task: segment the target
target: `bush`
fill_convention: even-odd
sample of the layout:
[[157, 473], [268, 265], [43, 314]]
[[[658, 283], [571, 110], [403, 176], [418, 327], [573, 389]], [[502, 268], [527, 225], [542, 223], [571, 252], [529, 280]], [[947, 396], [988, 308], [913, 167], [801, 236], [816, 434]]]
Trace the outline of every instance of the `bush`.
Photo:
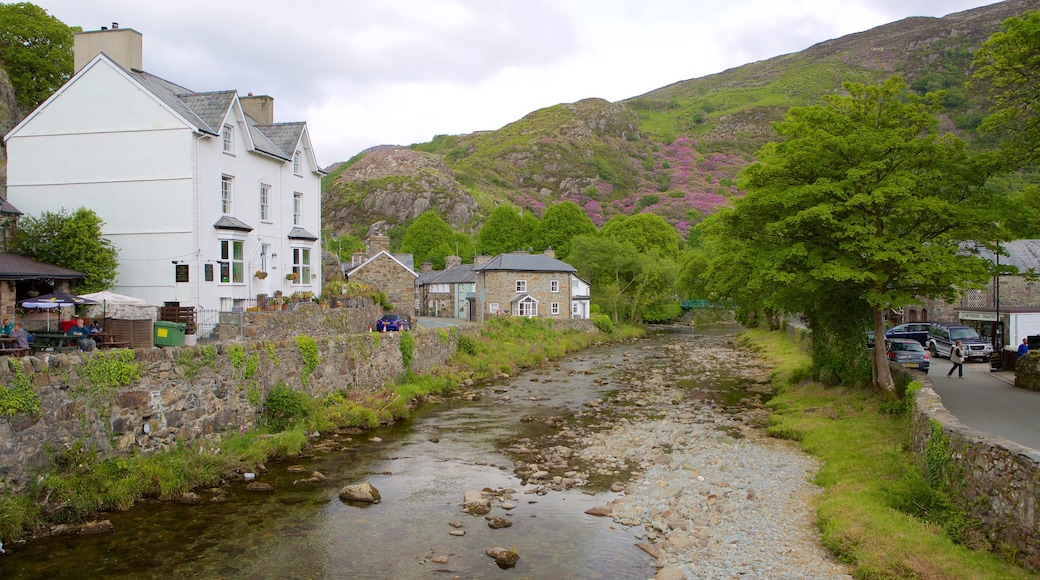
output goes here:
[[309, 408], [309, 399], [305, 393], [295, 391], [283, 383], [281, 383], [272, 388], [265, 401], [264, 405], [263, 420], [270, 429], [277, 431], [284, 431], [307, 416]]
[[456, 351], [471, 356], [475, 356], [477, 353], [477, 345], [474, 339], [466, 335], [459, 336]]
[[614, 326], [612, 321], [609, 316], [602, 314], [594, 314], [590, 317], [593, 323], [599, 331], [610, 334], [614, 332]]

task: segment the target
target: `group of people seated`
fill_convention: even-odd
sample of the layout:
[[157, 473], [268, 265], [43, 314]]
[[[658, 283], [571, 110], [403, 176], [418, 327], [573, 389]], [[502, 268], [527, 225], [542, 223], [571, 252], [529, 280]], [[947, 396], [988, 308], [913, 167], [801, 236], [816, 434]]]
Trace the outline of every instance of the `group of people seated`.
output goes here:
[[[83, 351], [93, 351], [96, 347], [96, 342], [92, 336], [101, 332], [102, 330], [98, 322], [94, 321], [88, 326], [82, 318], [77, 318], [74, 326], [69, 329], [66, 334], [76, 339], [78, 350]], [[32, 336], [18, 322], [12, 323], [9, 318], [3, 318], [0, 328], [0, 336], [14, 338], [14, 342], [2, 342], [2, 348], [28, 349]]]
[[15, 339], [15, 342], [10, 344], [5, 343], [4, 347], [24, 349], [29, 348], [30, 334], [22, 327], [21, 323], [11, 323], [8, 318], [4, 318], [2, 327], [0, 327], [0, 335]]

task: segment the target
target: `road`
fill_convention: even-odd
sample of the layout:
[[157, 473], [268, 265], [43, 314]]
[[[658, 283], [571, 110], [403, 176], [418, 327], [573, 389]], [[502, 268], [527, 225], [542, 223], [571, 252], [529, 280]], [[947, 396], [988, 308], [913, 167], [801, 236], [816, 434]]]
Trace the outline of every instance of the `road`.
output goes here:
[[1015, 376], [1013, 371], [990, 372], [990, 363], [965, 363], [965, 379], [945, 377], [951, 366], [949, 359], [934, 358], [929, 376], [946, 409], [964, 424], [981, 431], [1005, 438], [1031, 448], [1040, 450], [1040, 393], [1018, 388], [1013, 385]]

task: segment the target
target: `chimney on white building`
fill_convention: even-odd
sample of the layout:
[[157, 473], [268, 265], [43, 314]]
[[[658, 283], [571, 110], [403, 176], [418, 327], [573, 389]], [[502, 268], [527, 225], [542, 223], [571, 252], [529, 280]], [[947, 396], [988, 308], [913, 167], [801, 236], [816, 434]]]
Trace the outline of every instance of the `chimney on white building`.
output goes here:
[[132, 29], [122, 29], [117, 22], [113, 22], [111, 28], [101, 26], [102, 30], [74, 33], [74, 72], [78, 72], [98, 54], [103, 52], [111, 59], [125, 68], [138, 71], [143, 70], [143, 51], [142, 34]]
[[260, 124], [274, 124], [274, 101], [273, 97], [264, 95], [254, 96], [252, 92], [245, 97], [240, 97], [239, 100], [245, 114], [257, 121]]

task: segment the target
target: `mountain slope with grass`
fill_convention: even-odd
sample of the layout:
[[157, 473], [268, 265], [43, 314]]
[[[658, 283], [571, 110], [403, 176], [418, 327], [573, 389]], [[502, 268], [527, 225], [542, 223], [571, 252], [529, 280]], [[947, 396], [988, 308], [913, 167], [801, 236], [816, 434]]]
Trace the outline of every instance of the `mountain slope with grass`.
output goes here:
[[977, 143], [974, 132], [985, 112], [978, 87], [966, 88], [974, 52], [1006, 19], [1040, 7], [1040, 0], [1011, 0], [939, 18], [911, 18], [821, 43], [799, 52], [737, 67], [714, 75], [679, 82], [617, 103], [592, 98], [537, 110], [499, 130], [452, 136], [439, 135], [429, 142], [403, 147], [377, 146], [334, 168], [325, 179], [324, 227], [338, 233], [364, 235], [373, 224], [389, 228], [405, 225], [431, 207], [458, 231], [477, 231], [496, 204], [511, 203], [540, 215], [547, 205], [570, 200], [583, 207], [595, 224], [602, 225], [611, 215], [652, 212], [662, 216], [682, 233], [739, 193], [735, 175], [753, 160], [755, 150], [775, 137], [770, 124], [782, 118], [788, 107], [818, 104], [822, 95], [838, 93], [843, 82], [875, 83], [892, 75], [902, 75], [917, 93], [946, 90], [943, 128]]

